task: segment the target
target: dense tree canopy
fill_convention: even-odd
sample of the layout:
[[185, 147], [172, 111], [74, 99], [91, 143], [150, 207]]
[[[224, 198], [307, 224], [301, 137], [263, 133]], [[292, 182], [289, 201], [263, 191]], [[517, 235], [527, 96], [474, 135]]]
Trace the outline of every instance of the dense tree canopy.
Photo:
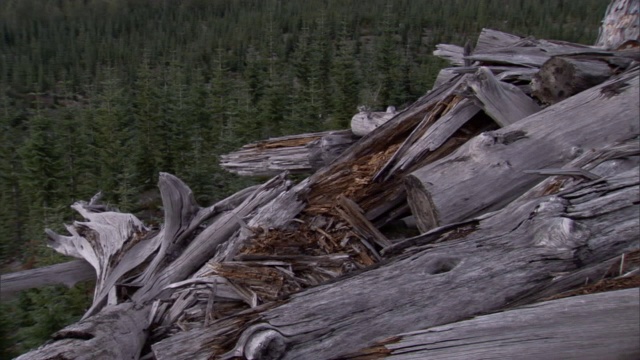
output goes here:
[[[100, 189], [109, 204], [137, 214], [152, 226], [161, 210], [154, 190], [158, 171], [174, 173], [190, 185], [203, 206], [257, 180], [239, 179], [225, 173], [218, 167], [218, 156], [248, 142], [262, 138], [302, 132], [345, 128], [360, 103], [379, 110], [391, 105], [402, 107], [427, 91], [444, 63], [430, 54], [437, 43], [447, 42], [461, 45], [487, 27], [519, 34], [593, 44], [608, 0], [370, 0], [308, 0], [302, 1], [264, 0], [2, 0], [0, 6], [0, 260], [8, 270], [51, 263], [61, 260], [44, 247], [43, 227], [58, 228], [73, 218], [67, 206], [77, 199], [87, 199]], [[82, 312], [86, 295], [57, 288], [26, 292], [17, 302], [3, 304], [3, 316], [11, 311], [19, 315], [1, 320], [3, 357], [28, 349]], [[65, 318], [52, 317], [62, 311], [44, 306], [55, 295], [61, 299], [56, 306], [64, 307]]]

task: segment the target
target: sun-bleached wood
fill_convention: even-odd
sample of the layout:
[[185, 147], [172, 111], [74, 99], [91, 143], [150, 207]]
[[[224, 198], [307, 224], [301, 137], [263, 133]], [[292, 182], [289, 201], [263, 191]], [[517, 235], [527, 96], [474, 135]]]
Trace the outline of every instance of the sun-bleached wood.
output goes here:
[[610, 292], [585, 295], [550, 301], [450, 324], [393, 336], [376, 347], [340, 357], [345, 360], [365, 359], [366, 353], [385, 353], [380, 358], [392, 360], [418, 360], [422, 359], [445, 360], [464, 360], [472, 358], [529, 359], [591, 359], [595, 360], [611, 358], [622, 359], [632, 359], [640, 356], [640, 320], [639, 293], [637, 288]]
[[351, 130], [354, 135], [359, 136], [364, 136], [371, 132], [398, 114], [394, 106], [389, 106], [385, 112], [373, 112], [365, 109], [361, 110], [358, 114], [354, 115], [351, 121]]
[[[490, 116], [502, 127], [512, 124], [530, 115], [540, 111], [540, 106], [517, 87], [511, 84], [497, 80], [490, 70], [485, 67], [480, 67], [475, 75], [471, 77], [467, 80], [467, 85], [481, 105], [485, 113]], [[504, 104], [509, 104], [509, 106], [504, 106]]]
[[638, 136], [640, 124], [636, 121], [639, 117], [638, 68], [628, 73], [572, 97], [504, 128], [477, 136], [453, 153], [412, 173], [406, 179], [409, 206], [416, 217], [419, 229], [424, 232], [437, 226], [464, 220], [485, 212], [498, 209], [517, 197], [541, 180], [539, 176], [528, 174], [523, 171], [562, 166], [588, 148], [601, 147], [609, 143]]
[[[458, 227], [471, 232], [459, 239], [420, 248], [408, 248], [404, 255], [380, 267], [296, 294], [276, 307], [261, 311], [253, 317], [253, 326], [237, 339], [234, 355], [241, 354], [254, 335], [269, 329], [277, 331], [287, 346], [276, 355], [284, 359], [317, 358], [331, 358], [395, 334], [456, 322], [472, 316], [499, 310], [521, 295], [550, 282], [555, 274], [577, 271], [590, 264], [597, 263], [637, 247], [637, 238], [640, 221], [637, 216], [640, 197], [639, 179], [636, 168], [606, 179], [613, 184], [628, 181], [626, 186], [610, 186], [607, 202], [615, 205], [603, 207], [601, 201], [584, 193], [585, 188], [579, 186], [561, 196], [552, 195], [511, 206], [477, 221], [474, 228]], [[155, 344], [153, 350], [157, 359], [198, 359], [222, 355], [212, 353], [209, 344], [221, 336], [214, 321], [210, 327], [184, 332]], [[220, 326], [234, 319], [220, 320]]]
[[266, 140], [246, 145], [236, 151], [227, 154], [221, 155], [220, 166], [230, 172], [246, 176], [274, 176], [286, 171], [293, 173], [307, 173], [329, 164], [350, 146], [357, 141], [358, 137], [348, 130], [341, 130], [285, 136]]
[[49, 285], [63, 285], [69, 287], [73, 286], [79, 282], [91, 280], [96, 278], [95, 270], [89, 263], [83, 260], [76, 260], [68, 262], [43, 267], [0, 275], [0, 299], [4, 301], [9, 299], [18, 292], [32, 288], [36, 288]]

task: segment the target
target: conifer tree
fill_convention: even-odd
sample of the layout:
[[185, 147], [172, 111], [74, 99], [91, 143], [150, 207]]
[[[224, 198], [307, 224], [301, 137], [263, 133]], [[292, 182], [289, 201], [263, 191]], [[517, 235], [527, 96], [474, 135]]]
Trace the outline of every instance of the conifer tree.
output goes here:
[[333, 88], [332, 95], [332, 103], [333, 107], [331, 127], [335, 129], [349, 128], [350, 119], [356, 111], [358, 104], [358, 90], [359, 82], [355, 60], [355, 41], [349, 36], [350, 32], [347, 26], [347, 22], [343, 18], [336, 46], [334, 60], [332, 64], [331, 75], [331, 83]]

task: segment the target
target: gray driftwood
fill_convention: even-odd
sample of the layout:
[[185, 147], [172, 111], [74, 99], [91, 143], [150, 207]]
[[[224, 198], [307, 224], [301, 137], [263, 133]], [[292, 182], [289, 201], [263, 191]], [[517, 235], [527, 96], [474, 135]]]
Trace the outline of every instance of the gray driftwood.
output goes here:
[[448, 44], [440, 44], [436, 45], [436, 49], [433, 53], [434, 56], [437, 56], [449, 61], [452, 65], [456, 65], [460, 66], [465, 65], [464, 58], [464, 48], [460, 46]]
[[[54, 246], [70, 255], [85, 256], [85, 260], [108, 265], [99, 268], [104, 275], [98, 277], [101, 286], [96, 288], [94, 302], [82, 321], [63, 329], [53, 336], [54, 341], [20, 357], [20, 359], [37, 359], [53, 357], [57, 354], [67, 358], [94, 358], [98, 356], [110, 359], [137, 359], [148, 336], [147, 329], [152, 325], [160, 296], [169, 297], [174, 290], [181, 288], [177, 283], [185, 281], [216, 253], [217, 246], [228, 240], [241, 226], [244, 217], [272, 200], [289, 186], [281, 175], [256, 188], [252, 188], [240, 192], [208, 208], [200, 208], [195, 202], [190, 189], [176, 177], [162, 172], [159, 183], [165, 214], [165, 222], [162, 230], [156, 234], [137, 234], [141, 227], [131, 215], [107, 212], [95, 213], [87, 211], [80, 202], [73, 206], [90, 222], [78, 222], [67, 228], [72, 236], [64, 236], [49, 232]], [[156, 256], [148, 264], [144, 272], [133, 279], [127, 278], [126, 274], [149, 256]], [[138, 289], [131, 300], [121, 303], [128, 288]], [[206, 221], [211, 221], [202, 232], [200, 226]], [[108, 262], [116, 256], [120, 261]], [[147, 248], [158, 249], [150, 254]], [[130, 249], [126, 253], [120, 249]], [[100, 252], [102, 248], [110, 251]]]
[[71, 359], [82, 360], [105, 359], [137, 359], [147, 338], [144, 328], [148, 321], [148, 308], [136, 308], [133, 303], [129, 302], [107, 308], [102, 312], [90, 318], [71, 325], [57, 332], [52, 335], [52, 342], [19, 357], [15, 360], [56, 359]]
[[[502, 127], [512, 124], [519, 120], [539, 111], [540, 107], [529, 97], [514, 85], [503, 82], [496, 79], [490, 70], [484, 67], [480, 67], [475, 75], [467, 80], [468, 86], [481, 105], [485, 113], [490, 116]], [[504, 106], [504, 104], [509, 104], [509, 106]]]
[[[521, 295], [550, 281], [557, 274], [576, 271], [589, 264], [599, 262], [626, 251], [637, 248], [637, 236], [640, 193], [637, 168], [606, 179], [612, 183], [626, 182], [626, 186], [610, 186], [606, 201], [610, 206], [602, 206], [602, 199], [589, 196], [588, 188], [579, 187], [561, 196], [548, 196], [511, 206], [478, 221], [471, 227], [462, 224], [457, 230], [471, 232], [460, 239], [421, 248], [408, 249], [405, 255], [381, 267], [294, 295], [275, 308], [245, 314], [211, 323], [210, 327], [179, 333], [152, 346], [157, 359], [203, 359], [215, 356], [225, 359], [235, 356], [258, 359], [268, 353], [275, 358], [289, 359], [312, 358], [328, 359], [395, 334], [455, 322], [473, 316], [499, 310]], [[225, 356], [212, 352], [216, 343], [229, 341], [222, 329], [230, 324], [248, 321], [252, 325], [246, 326], [242, 335], [233, 335], [237, 345]], [[452, 237], [450, 230], [441, 235]]]
[[501, 48], [510, 46], [523, 39], [521, 37], [511, 34], [487, 28], [483, 28], [479, 36], [473, 53], [487, 53], [493, 50]]
[[236, 151], [221, 156], [220, 166], [228, 171], [241, 175], [254, 176], [275, 176], [286, 170], [292, 173], [308, 173], [330, 163], [358, 139], [351, 131], [346, 130], [342, 131], [332, 131], [285, 136], [266, 140], [246, 145]]
[[373, 112], [363, 108], [358, 114], [354, 115], [351, 121], [351, 130], [355, 136], [363, 136], [369, 133], [388, 121], [397, 114], [395, 107], [389, 106], [385, 112]]
[[485, 359], [590, 359], [595, 360], [615, 358], [620, 359], [631, 359], [640, 357], [640, 320], [639, 293], [636, 288], [611, 292], [579, 296], [545, 302], [499, 313], [478, 317], [474, 319], [394, 336], [382, 341], [376, 346], [351, 355], [341, 356], [340, 359], [364, 359], [366, 354], [384, 353], [384, 359], [403, 360], [438, 359], [449, 360]]
[[[464, 96], [465, 81], [483, 65], [500, 81], [517, 83], [524, 92], [534, 70], [552, 56], [573, 54], [612, 55], [610, 51], [561, 42], [529, 39], [485, 29], [474, 51], [463, 50], [463, 66], [452, 70], [453, 77], [383, 123], [377, 124], [351, 147], [352, 131], [291, 136], [253, 144], [236, 153], [234, 169], [248, 173], [319, 170], [295, 186], [282, 174], [260, 186], [246, 189], [209, 207], [199, 207], [187, 185], [172, 175], [162, 174], [159, 182], [165, 214], [164, 225], [158, 230], [149, 230], [128, 214], [118, 214], [93, 202], [76, 207], [89, 220], [69, 226], [70, 237], [48, 232], [53, 245], [63, 253], [89, 260], [98, 271], [98, 286], [92, 306], [85, 319], [58, 332], [50, 343], [20, 359], [65, 358], [112, 358], [205, 359], [328, 358], [344, 355], [392, 335], [443, 325], [538, 300], [576, 286], [584, 276], [598, 275], [625, 255], [637, 253], [639, 191], [637, 139], [619, 144], [614, 140], [638, 136], [638, 69], [496, 131], [475, 136], [498, 127], [487, 114], [489, 107]], [[445, 223], [419, 236], [403, 240], [389, 238], [380, 226], [408, 215], [411, 204], [416, 215], [426, 211], [445, 218], [421, 224], [423, 230]], [[435, 210], [421, 207], [419, 193], [409, 191], [408, 204], [402, 178], [422, 166], [421, 186], [432, 180], [440, 195]], [[606, 147], [591, 153], [591, 147]]]
[[16, 293], [23, 290], [50, 285], [64, 285], [68, 287], [73, 287], [76, 283], [96, 279], [95, 271], [89, 263], [83, 260], [76, 260], [69, 262], [6, 274], [0, 275], [0, 299], [6, 300]]
[[537, 113], [510, 126], [478, 136], [447, 157], [413, 172], [406, 180], [408, 201], [420, 229], [426, 231], [438, 226], [470, 218], [484, 212], [499, 208], [523, 193], [542, 179], [523, 171], [561, 166], [585, 150], [628, 138], [632, 138], [639, 135], [639, 115], [638, 68], [620, 77], [609, 81]]

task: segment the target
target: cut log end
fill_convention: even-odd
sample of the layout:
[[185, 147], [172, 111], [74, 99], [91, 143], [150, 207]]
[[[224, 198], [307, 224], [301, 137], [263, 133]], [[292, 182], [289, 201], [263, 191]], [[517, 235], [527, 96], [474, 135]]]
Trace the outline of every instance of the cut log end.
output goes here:
[[554, 104], [570, 97], [578, 93], [601, 83], [608, 79], [612, 75], [612, 71], [607, 63], [596, 60], [583, 60], [564, 57], [554, 57], [544, 63], [540, 70], [532, 79], [532, 95], [541, 101], [548, 104]]
[[425, 188], [423, 182], [411, 174], [405, 180], [405, 186], [407, 193], [407, 197], [413, 201], [409, 201], [409, 206], [416, 220], [416, 224], [421, 233], [427, 232], [431, 229], [436, 228], [439, 224], [437, 213], [429, 192]]

